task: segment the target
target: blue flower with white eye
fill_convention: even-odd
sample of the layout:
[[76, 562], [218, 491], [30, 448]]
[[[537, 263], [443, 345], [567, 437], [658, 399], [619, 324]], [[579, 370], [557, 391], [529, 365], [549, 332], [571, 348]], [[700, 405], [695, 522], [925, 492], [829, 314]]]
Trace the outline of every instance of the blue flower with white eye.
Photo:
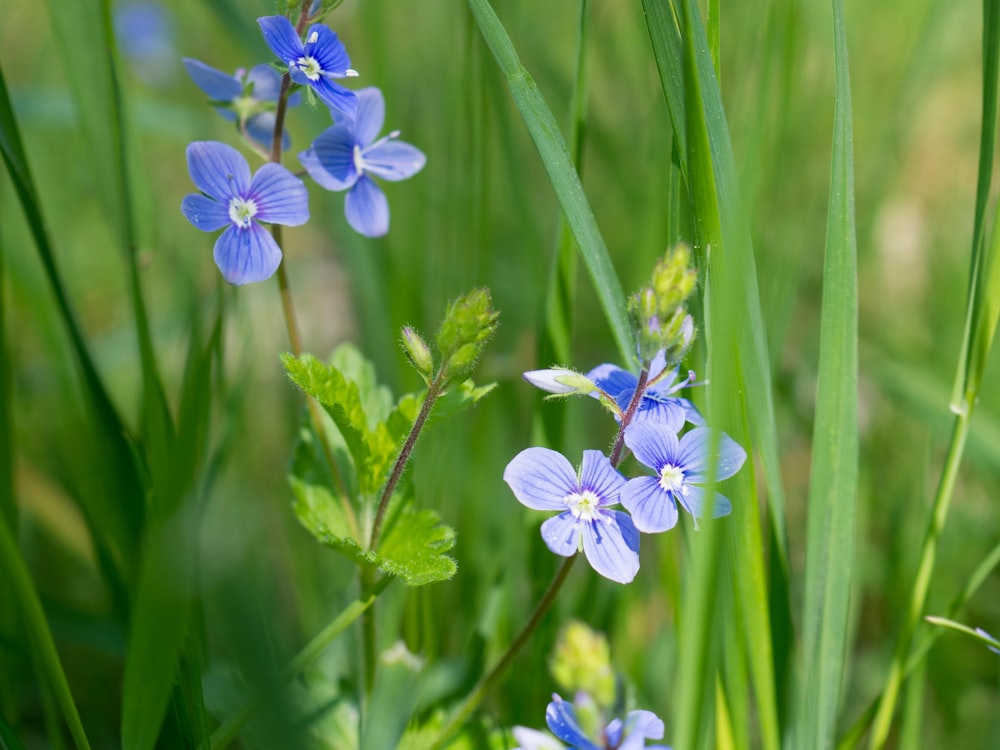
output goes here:
[[309, 150], [299, 154], [299, 159], [310, 175], [320, 186], [332, 191], [348, 191], [345, 200], [345, 215], [351, 227], [364, 236], [375, 237], [386, 235], [389, 227], [389, 209], [386, 197], [372, 177], [376, 176], [389, 181], [398, 181], [409, 178], [421, 170], [427, 161], [425, 155], [414, 146], [397, 140], [400, 131], [394, 131], [381, 138], [377, 138], [385, 120], [385, 103], [381, 91], [373, 86], [356, 91], [358, 104], [354, 120], [331, 126], [314, 140]]
[[[705, 421], [694, 405], [687, 399], [673, 395], [680, 390], [693, 384], [694, 372], [678, 382], [678, 369], [666, 371], [664, 351], [660, 351], [653, 359], [649, 368], [648, 385], [632, 422], [648, 420], [674, 425], [677, 432], [686, 421], [698, 426], [703, 426]], [[638, 385], [638, 376], [613, 364], [606, 363], [593, 368], [587, 375], [599, 388], [613, 398], [623, 412], [630, 402]]]
[[[632, 423], [625, 430], [624, 441], [639, 462], [653, 470], [656, 475], [631, 478], [621, 492], [621, 503], [630, 512], [636, 527], [643, 533], [656, 533], [672, 529], [678, 521], [678, 505], [694, 516], [695, 526], [702, 513], [704, 490], [700, 485], [710, 481], [707, 477], [711, 430], [705, 426], [692, 429], [679, 439], [673, 431], [651, 421]], [[720, 481], [736, 474], [746, 459], [746, 452], [727, 435], [721, 434], [715, 480]], [[731, 503], [723, 496], [715, 492], [713, 518], [731, 513]]]
[[187, 158], [190, 176], [201, 193], [185, 196], [181, 209], [187, 219], [199, 229], [210, 232], [226, 227], [214, 246], [214, 259], [227, 282], [238, 285], [268, 279], [281, 264], [282, 253], [271, 234], [259, 222], [298, 226], [309, 220], [308, 193], [304, 183], [281, 164], [265, 163], [252, 177], [247, 160], [235, 149], [220, 142], [193, 142], [187, 146]]
[[589, 563], [602, 576], [620, 583], [630, 583], [639, 569], [639, 534], [627, 513], [608, 509], [618, 503], [619, 492], [625, 484], [625, 479], [611, 464], [610, 460], [600, 451], [585, 450], [579, 474], [562, 454], [548, 448], [534, 447], [523, 450], [506, 467], [503, 477], [520, 503], [534, 510], [560, 511], [558, 515], [545, 521], [540, 529], [543, 539], [552, 552], [569, 558], [582, 548]]
[[[606, 725], [599, 737], [590, 737], [578, 721], [573, 704], [564, 700], [557, 694], [553, 694], [553, 700], [548, 705], [546, 711], [546, 722], [551, 732], [561, 741], [569, 744], [569, 750], [639, 750], [643, 748], [650, 750], [671, 750], [666, 745], [645, 745], [647, 739], [660, 740], [664, 733], [664, 724], [653, 712], [642, 710], [630, 711], [624, 720], [616, 718]], [[518, 750], [566, 750], [566, 748], [543, 733], [517, 726], [513, 732], [519, 744]]]
[[[191, 58], [183, 58], [184, 65], [193, 82], [216, 104], [215, 109], [224, 118], [230, 121], [245, 120], [247, 133], [251, 139], [270, 151], [272, 143], [275, 123], [275, 112], [267, 108], [269, 103], [277, 102], [280, 92], [281, 76], [267, 64], [256, 65], [248, 71], [239, 68], [233, 76]], [[297, 106], [301, 97], [297, 92], [288, 97], [287, 106]], [[287, 132], [282, 132], [282, 142], [284, 150], [290, 146], [290, 139]]]
[[311, 87], [319, 98], [332, 109], [348, 119], [353, 119], [357, 108], [355, 93], [335, 82], [334, 79], [357, 76], [357, 72], [350, 67], [350, 60], [344, 46], [339, 40], [337, 34], [323, 24], [311, 24], [304, 43], [289, 20], [283, 16], [268, 16], [257, 19], [266, 42], [274, 54], [287, 66], [290, 77], [297, 83]]

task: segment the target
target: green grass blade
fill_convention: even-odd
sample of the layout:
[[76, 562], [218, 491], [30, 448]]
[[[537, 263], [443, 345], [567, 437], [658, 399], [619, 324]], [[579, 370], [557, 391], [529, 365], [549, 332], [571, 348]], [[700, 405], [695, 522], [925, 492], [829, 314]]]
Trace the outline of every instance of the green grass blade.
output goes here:
[[[685, 102], [684, 46], [674, 18], [684, 18], [682, 10], [675, 14], [667, 2], [643, 0], [647, 25], [682, 167], [693, 201], [700, 246], [710, 246], [709, 261], [718, 308], [713, 314], [717, 325], [728, 319], [734, 323], [729, 338], [719, 331], [713, 356], [722, 356], [735, 339], [736, 353], [731, 369], [716, 365], [718, 374], [709, 374], [716, 392], [727, 390], [753, 395], [746, 403], [733, 407], [731, 420], [724, 425], [734, 439], [760, 452], [771, 506], [771, 599], [767, 593], [768, 575], [759, 520], [759, 505], [751, 461], [736, 479], [742, 491], [734, 512], [729, 544], [742, 561], [734, 573], [747, 640], [747, 650], [764, 746], [772, 750], [780, 747], [777, 695], [782, 694], [793, 641], [792, 637], [773, 642], [771, 619], [775, 619], [777, 632], [790, 633], [784, 512], [768, 357], [749, 230], [743, 216], [729, 134], [705, 31], [696, 7], [689, 7], [686, 31], [693, 52], [698, 96]], [[693, 134], [687, 108], [693, 105], [702, 108], [705, 134]], [[690, 143], [696, 136], [706, 141], [697, 148]]]
[[521, 63], [509, 36], [487, 0], [468, 0], [473, 16], [507, 83], [514, 101], [535, 144], [580, 251], [624, 362], [633, 363], [635, 358], [634, 345], [627, 318], [624, 293], [609, 257], [607, 248], [585, 195], [570, 154], [555, 119], [531, 76]]
[[10, 529], [17, 528], [17, 508], [14, 497], [13, 473], [14, 467], [14, 441], [12, 403], [12, 374], [13, 364], [7, 346], [6, 328], [5, 265], [3, 255], [0, 253], [0, 521], [6, 522]]
[[24, 746], [20, 741], [9, 725], [0, 716], [0, 750], [24, 750]]
[[66, 329], [81, 377], [86, 404], [97, 427], [92, 441], [95, 458], [94, 478], [109, 480], [107, 486], [91, 494], [92, 507], [88, 509], [88, 522], [95, 531], [95, 538], [102, 551], [109, 546], [116, 552], [106, 555], [104, 559], [131, 558], [141, 521], [142, 491], [131, 448], [132, 440], [101, 380], [71, 305], [55, 261], [53, 250], [4, 79], [0, 70], [0, 153], [9, 173], [39, 255], [45, 275], [52, 291], [60, 317]]
[[37, 651], [44, 677], [48, 681], [78, 750], [89, 750], [90, 746], [59, 657], [39, 596], [8, 524], [0, 517], [0, 568], [2, 579], [10, 589], [18, 611], [24, 619], [24, 629], [29, 635]]
[[836, 85], [832, 163], [820, 330], [820, 349], [808, 511], [807, 552], [803, 622], [805, 684], [802, 691], [796, 725], [798, 744], [823, 749], [833, 745], [841, 690], [845, 678], [851, 585], [854, 560], [855, 515], [858, 475], [858, 434], [857, 251], [854, 195], [853, 144], [850, 85], [844, 12], [841, 0], [833, 0]]

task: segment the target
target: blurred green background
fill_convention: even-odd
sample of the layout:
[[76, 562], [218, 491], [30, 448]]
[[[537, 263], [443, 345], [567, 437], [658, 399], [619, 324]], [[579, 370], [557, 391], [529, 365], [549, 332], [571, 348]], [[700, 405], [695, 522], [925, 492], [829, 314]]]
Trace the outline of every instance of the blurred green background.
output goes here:
[[[384, 185], [393, 214], [390, 234], [379, 241], [360, 238], [343, 221], [343, 197], [310, 185], [311, 222], [285, 233], [284, 250], [306, 349], [324, 358], [342, 340], [355, 342], [397, 394], [419, 387], [396, 342], [403, 323], [432, 334], [447, 301], [476, 284], [490, 287], [503, 323], [476, 376], [501, 386], [474, 410], [428, 432], [418, 446], [414, 469], [419, 504], [435, 508], [458, 533], [456, 579], [417, 590], [389, 589], [378, 610], [386, 646], [400, 631], [410, 649], [440, 664], [440, 693], [455, 697], [503, 649], [528, 613], [558, 564], [537, 535], [541, 516], [522, 509], [500, 479], [508, 459], [532, 442], [533, 413], [554, 408], [518, 378], [523, 370], [555, 364], [535, 357], [559, 225], [559, 208], [535, 150], [464, 2], [348, 1], [326, 20], [344, 40], [361, 85], [380, 86], [387, 100], [386, 126], [427, 153], [427, 168], [411, 181]], [[963, 326], [979, 139], [981, 8], [970, 0], [847, 2], [853, 92], [860, 291], [861, 463], [852, 665], [845, 691], [845, 725], [879, 692], [910, 584], [950, 425], [948, 403]], [[225, 305], [224, 364], [209, 437], [221, 456], [206, 473], [207, 495], [200, 526], [201, 590], [210, 675], [282, 664], [356, 595], [353, 567], [304, 533], [292, 515], [285, 475], [301, 412], [301, 396], [284, 378], [277, 354], [289, 349], [275, 282], [225, 289], [211, 258], [212, 238], [188, 225], [178, 207], [191, 186], [183, 155], [188, 141], [215, 139], [237, 145], [236, 131], [213, 112], [180, 65], [184, 55], [228, 71], [271, 59], [254, 19], [275, 11], [273, 2], [179, 0], [162, 5], [173, 55], [146, 61], [122, 55], [122, 87], [143, 286], [168, 398], [176, 402], [192, 318]], [[722, 2], [722, 91], [753, 233], [775, 386], [795, 604], [802, 575], [833, 104], [831, 13], [825, 2]], [[20, 543], [38, 585], [88, 733], [97, 748], [116, 744], [125, 639], [73, 496], [89, 469], [79, 450], [89, 430], [67, 341], [7, 174], [0, 181], [0, 246], [5, 264], [7, 365], [12, 373]], [[4, 1], [0, 21], [0, 57], [65, 282], [103, 378], [128, 424], [137, 424], [142, 381], [122, 250], [107, 217], [100, 154], [82, 123], [68, 72], [80, 63], [54, 35], [52, 14], [67, 12], [61, 2]], [[669, 124], [639, 2], [594, 1], [590, 7], [582, 181], [625, 289], [635, 289], [674, 240], [664, 197], [673, 171]], [[544, 666], [560, 620], [571, 614], [608, 633], [616, 666], [634, 685], [641, 703], [672, 724], [676, 579], [683, 564], [685, 531], [643, 540], [643, 570], [632, 586], [616, 587], [579, 565], [552, 616], [484, 709], [489, 723], [540, 726], [553, 684]], [[1000, 535], [1000, 395], [997, 357], [993, 356], [939, 556], [928, 611], [942, 611]], [[1000, 740], [1000, 661], [973, 641], [949, 633], [929, 655], [921, 730], [926, 747], [996, 747]], [[568, 127], [579, 14], [576, 0], [497, 0], [495, 8], [554, 113]], [[0, 614], [0, 713], [31, 747], [45, 746], [46, 701], [9, 611]], [[579, 271], [570, 366], [584, 370], [618, 355], [583, 269]], [[615, 427], [590, 399], [565, 406], [568, 428], [559, 449], [571, 456], [610, 444]], [[1000, 575], [992, 574], [962, 620], [1000, 634]], [[300, 106], [288, 112], [293, 146], [285, 164], [330, 122], [325, 111]], [[351, 680], [359, 661], [354, 631], [339, 639], [322, 662], [328, 680]]]

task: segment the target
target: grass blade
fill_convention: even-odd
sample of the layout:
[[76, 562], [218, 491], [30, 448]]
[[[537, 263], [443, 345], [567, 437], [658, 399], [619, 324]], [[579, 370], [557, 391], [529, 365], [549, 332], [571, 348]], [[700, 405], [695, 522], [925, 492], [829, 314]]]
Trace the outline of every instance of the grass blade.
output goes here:
[[804, 641], [804, 674], [809, 676], [802, 693], [796, 725], [798, 743], [808, 747], [823, 748], [832, 747], [846, 662], [851, 585], [854, 560], [855, 515], [858, 475], [858, 333], [857, 248], [854, 200], [853, 139], [851, 123], [851, 98], [844, 11], [841, 0], [833, 0], [836, 91], [831, 176], [820, 329], [820, 349], [808, 511], [807, 550], [803, 619]]
[[469, 5], [478, 26], [508, 84], [513, 99], [538, 150], [568, 224], [572, 231], [624, 362], [633, 363], [635, 358], [634, 346], [625, 308], [625, 295], [609, 258], [607, 248], [585, 195], [570, 154], [555, 119], [531, 76], [521, 63], [509, 36], [487, 0], [469, 0]]

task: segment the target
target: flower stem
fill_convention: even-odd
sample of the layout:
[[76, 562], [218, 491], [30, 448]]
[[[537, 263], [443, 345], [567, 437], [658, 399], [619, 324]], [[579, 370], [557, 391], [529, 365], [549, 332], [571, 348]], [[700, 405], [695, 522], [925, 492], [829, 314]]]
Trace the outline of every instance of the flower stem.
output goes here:
[[478, 683], [446, 725], [439, 733], [429, 750], [439, 750], [444, 744], [464, 723], [502, 676], [513, 660], [534, 632], [553, 603], [578, 556], [574, 554], [563, 562], [542, 598], [537, 605], [529, 620], [500, 660]]
[[436, 377], [430, 384], [422, 405], [393, 467], [382, 493], [374, 521], [370, 538], [369, 549], [374, 550], [378, 543], [385, 514], [390, 500], [408, 461], [413, 448], [437, 399], [440, 395], [445, 375], [445, 367], [443, 364]]
[[623, 457], [625, 428], [630, 424], [638, 409], [647, 386], [648, 368], [644, 367], [640, 373], [637, 385], [631, 400], [622, 417], [621, 425], [616, 438], [610, 460], [613, 466], [617, 468]]

